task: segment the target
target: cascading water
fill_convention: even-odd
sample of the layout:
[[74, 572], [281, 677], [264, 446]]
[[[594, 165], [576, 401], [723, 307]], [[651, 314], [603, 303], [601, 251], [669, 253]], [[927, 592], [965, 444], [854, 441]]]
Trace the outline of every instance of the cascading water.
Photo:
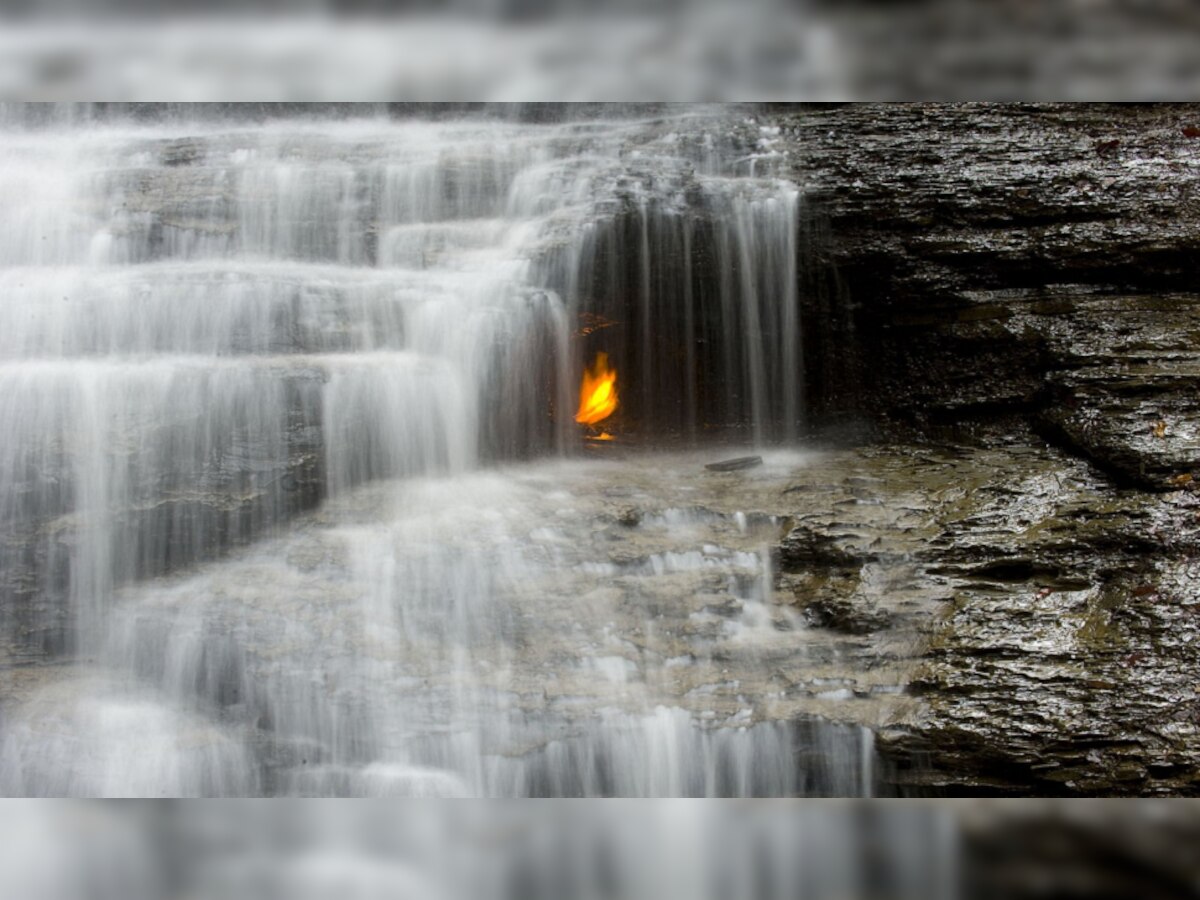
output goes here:
[[[579, 373], [594, 348], [609, 351], [624, 382], [621, 421], [642, 442], [729, 428], [757, 442], [795, 438], [802, 416], [797, 256], [798, 189], [772, 173], [769, 130], [748, 157], [724, 159], [719, 116], [531, 125], [495, 119], [168, 119], [150, 124], [114, 117], [64, 121], [11, 113], [0, 137], [0, 627], [0, 793], [68, 795], [729, 795], [862, 794], [871, 790], [870, 748], [859, 729], [789, 715], [767, 672], [795, 649], [785, 638], [799, 626], [771, 600], [770, 545], [779, 523], [747, 520], [720, 476], [681, 476], [702, 466], [688, 454], [634, 460], [569, 458], [581, 435], [572, 418]], [[761, 476], [778, 478], [803, 457], [774, 450]], [[629, 505], [657, 511], [632, 522], [621, 511]]]

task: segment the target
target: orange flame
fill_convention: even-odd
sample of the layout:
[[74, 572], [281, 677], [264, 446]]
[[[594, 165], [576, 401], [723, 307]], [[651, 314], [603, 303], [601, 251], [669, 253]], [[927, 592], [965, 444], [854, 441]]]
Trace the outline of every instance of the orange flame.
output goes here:
[[591, 367], [584, 371], [581, 385], [579, 409], [575, 416], [575, 421], [582, 424], [595, 424], [609, 417], [618, 408], [618, 397], [616, 387], [617, 372], [608, 367], [608, 355], [600, 351]]

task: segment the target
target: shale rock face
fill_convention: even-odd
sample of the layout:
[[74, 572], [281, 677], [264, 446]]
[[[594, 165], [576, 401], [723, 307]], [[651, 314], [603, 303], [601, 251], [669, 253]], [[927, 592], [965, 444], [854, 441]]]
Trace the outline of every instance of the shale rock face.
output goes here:
[[[924, 537], [910, 554], [913, 596], [951, 598], [930, 624], [909, 689], [920, 697], [920, 711], [883, 732], [883, 741], [915, 784], [951, 793], [1196, 794], [1200, 778], [1194, 747], [1200, 708], [1194, 680], [1199, 605], [1195, 482], [1200, 464], [1200, 299], [1195, 283], [1200, 236], [1198, 108], [1185, 106], [921, 105], [770, 109], [786, 139], [794, 178], [807, 190], [822, 258], [834, 272], [844, 318], [823, 326], [828, 298], [806, 296], [810, 335], [808, 364], [817, 412], [855, 406], [879, 435], [916, 440], [953, 469], [990, 467], [990, 477], [954, 475], [964, 494], [957, 504], [945, 502], [950, 485], [935, 466], [910, 532]], [[807, 527], [783, 543], [782, 560], [845, 574], [847, 552], [878, 560], [880, 550], [840, 533], [836, 555]], [[846, 377], [820, 380], [829, 356], [839, 357]], [[883, 501], [908, 516], [891, 476]]]
[[1190, 136], [1200, 111], [1184, 106], [865, 105], [821, 110], [777, 110], [773, 115], [787, 137], [793, 172], [825, 224], [827, 261], [835, 265], [851, 312], [852, 332], [823, 351], [858, 355], [856, 384], [830, 386], [827, 407], [854, 402], [889, 427], [954, 428], [1015, 410], [1125, 479], [1158, 489], [1197, 464], [1195, 436], [1186, 424], [1200, 373], [1200, 344], [1197, 339], [1196, 251], [1200, 248], [1200, 139]]
[[895, 697], [873, 720], [896, 790], [952, 794], [1194, 794], [1200, 786], [1196, 737], [1200, 732], [1200, 698], [1195, 685], [1200, 614], [1194, 585], [1200, 577], [1194, 523], [1200, 504], [1191, 492], [1154, 493], [1117, 487], [1101, 472], [1052, 448], [1015, 444], [1003, 447], [883, 445], [842, 453], [798, 472], [787, 492], [797, 511], [780, 548], [780, 594], [792, 592], [810, 630], [855, 636], [845, 653], [853, 668], [904, 670], [909, 703]]
[[[1026, 479], [991, 486], [983, 509], [967, 519], [947, 522], [936, 571], [954, 587], [954, 600], [930, 634], [923, 664], [912, 686], [929, 697], [928, 711], [914, 731], [930, 741], [931, 782], [953, 792], [962, 789], [961, 775], [938, 776], [936, 770], [974, 769], [968, 791], [1101, 794], [1194, 793], [1198, 787], [1195, 745], [1199, 709], [1194, 682], [1199, 620], [1193, 584], [1196, 576], [1193, 496], [1173, 495], [1161, 499], [1084, 484], [1078, 475], [1056, 473], [1042, 480]], [[904, 746], [913, 733], [897, 738]]]

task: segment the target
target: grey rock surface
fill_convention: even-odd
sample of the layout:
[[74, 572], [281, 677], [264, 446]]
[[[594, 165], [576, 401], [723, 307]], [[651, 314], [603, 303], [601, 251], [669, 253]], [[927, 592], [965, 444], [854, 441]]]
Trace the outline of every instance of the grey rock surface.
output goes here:
[[810, 370], [831, 355], [855, 357], [851, 378], [821, 379], [815, 371], [816, 404], [827, 412], [854, 405], [887, 429], [961, 433], [973, 423], [1013, 411], [1124, 479], [1157, 489], [1197, 465], [1196, 439], [1187, 423], [1200, 374], [1196, 288], [1200, 243], [1200, 139], [1189, 136], [1200, 119], [1200, 109], [1185, 105], [1155, 105], [868, 104], [815, 109], [785, 108], [767, 112], [786, 135], [792, 176], [805, 187], [812, 217], [820, 221], [824, 261], [836, 267], [840, 295], [831, 305], [846, 309], [847, 323], [830, 316], [818, 292], [808, 294]]
[[[1193, 106], [922, 104], [773, 108], [766, 112], [785, 134], [792, 176], [806, 187], [822, 260], [837, 275], [805, 297], [812, 405], [827, 419], [850, 407], [862, 414], [877, 437], [913, 441], [919, 448], [898, 453], [911, 467], [888, 472], [879, 502], [896, 520], [886, 539], [804, 521], [781, 546], [784, 563], [826, 572], [826, 606], [845, 602], [847, 579], [890, 555], [912, 567], [911, 592], [927, 599], [940, 591], [950, 602], [930, 621], [909, 690], [921, 700], [913, 716], [881, 731], [881, 741], [919, 790], [1008, 794], [1196, 794], [1200, 776], [1194, 745], [1200, 705], [1194, 681], [1199, 606], [1195, 480], [1200, 459], [1196, 414], [1200, 385], [1200, 296], [1195, 289], [1200, 247], [1200, 140], [1194, 136], [1200, 110]], [[902, 499], [895, 481], [919, 475], [927, 482]], [[914, 537], [906, 555], [887, 548], [904, 533]], [[1068, 454], [1044, 449], [1040, 437]]]

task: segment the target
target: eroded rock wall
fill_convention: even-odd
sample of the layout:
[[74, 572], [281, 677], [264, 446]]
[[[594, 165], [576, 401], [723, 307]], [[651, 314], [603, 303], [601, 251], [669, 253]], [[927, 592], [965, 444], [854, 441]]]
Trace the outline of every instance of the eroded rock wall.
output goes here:
[[[882, 731], [882, 743], [917, 789], [973, 794], [1196, 794], [1200, 781], [1194, 747], [1200, 713], [1194, 683], [1198, 602], [1196, 480], [1200, 475], [1197, 405], [1200, 400], [1200, 192], [1200, 108], [1191, 106], [1025, 105], [855, 105], [764, 110], [780, 128], [794, 171], [824, 232], [821, 253], [836, 277], [847, 326], [816, 341], [849, 372], [821, 395], [826, 413], [852, 408], [880, 441], [879, 453], [910, 461], [873, 489], [882, 508], [899, 501], [913, 477], [930, 476], [916, 529], [930, 537], [904, 556], [910, 594], [946, 600], [924, 626], [924, 643], [909, 688], [920, 704]], [[879, 545], [845, 516], [831, 522], [799, 524], [783, 545], [783, 563], [804, 578], [879, 565]], [[859, 589], [816, 608], [815, 625], [856, 624], [869, 633], [873, 601]], [[807, 321], [821, 328], [818, 301], [810, 294]], [[962, 475], [978, 466], [986, 453], [988, 477]], [[937, 472], [919, 462], [929, 451], [938, 455]], [[896, 523], [915, 514], [905, 506], [893, 511]]]
[[885, 430], [956, 436], [1011, 413], [1088, 457], [1122, 480], [1159, 490], [1200, 463], [1200, 443], [1192, 425], [1200, 373], [1200, 294], [1196, 294], [1200, 244], [1200, 108], [1176, 105], [868, 105], [770, 112], [784, 134], [796, 177], [826, 225], [825, 255], [837, 269], [854, 332], [826, 350], [855, 357], [855, 385], [834, 387], [839, 404], [855, 404]]

